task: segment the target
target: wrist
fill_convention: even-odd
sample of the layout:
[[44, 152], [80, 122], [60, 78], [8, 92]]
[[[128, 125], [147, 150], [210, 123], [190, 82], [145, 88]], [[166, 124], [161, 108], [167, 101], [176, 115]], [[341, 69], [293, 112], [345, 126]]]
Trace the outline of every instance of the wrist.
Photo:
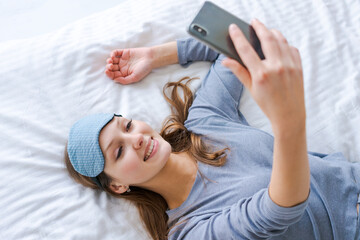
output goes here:
[[151, 64], [151, 68], [154, 69], [158, 67], [157, 65], [158, 65], [156, 57], [157, 59], [158, 55], [156, 52], [157, 50], [156, 46], [152, 46], [154, 47], [149, 47], [149, 55]]
[[306, 111], [301, 111], [300, 109], [302, 108], [299, 108], [296, 113], [291, 113], [284, 115], [278, 115], [282, 117], [278, 117], [272, 121], [270, 121], [274, 135], [274, 136], [278, 135], [279, 137], [284, 136], [290, 136], [298, 134], [306, 133]]
[[296, 123], [293, 122], [288, 124], [284, 123], [280, 125], [272, 125], [272, 129], [275, 137], [282, 139], [293, 138], [291, 137], [298, 136], [306, 136], [306, 124], [305, 119], [304, 121], [300, 121]]
[[172, 64], [178, 63], [177, 47], [177, 43], [175, 42], [170, 42], [164, 44], [151, 47], [150, 48], [150, 54], [152, 69], [157, 68]]

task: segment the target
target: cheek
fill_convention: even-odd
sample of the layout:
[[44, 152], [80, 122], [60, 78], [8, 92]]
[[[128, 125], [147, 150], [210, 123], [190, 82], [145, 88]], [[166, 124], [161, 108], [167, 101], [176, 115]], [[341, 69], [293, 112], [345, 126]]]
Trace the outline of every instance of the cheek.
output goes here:
[[122, 165], [122, 172], [127, 175], [132, 175], [136, 173], [140, 168], [140, 166], [139, 162], [135, 159], [128, 158], [126, 162]]

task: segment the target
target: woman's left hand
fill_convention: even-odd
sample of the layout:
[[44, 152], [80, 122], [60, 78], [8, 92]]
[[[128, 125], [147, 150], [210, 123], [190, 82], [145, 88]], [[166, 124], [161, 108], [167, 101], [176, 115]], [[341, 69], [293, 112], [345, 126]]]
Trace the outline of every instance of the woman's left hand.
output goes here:
[[151, 48], [147, 47], [141, 48], [135, 48], [121, 49], [117, 49], [111, 52], [111, 56], [107, 59], [107, 63], [105, 72], [107, 76], [116, 82], [123, 84], [129, 84], [141, 81], [143, 79], [152, 71], [152, 57]]

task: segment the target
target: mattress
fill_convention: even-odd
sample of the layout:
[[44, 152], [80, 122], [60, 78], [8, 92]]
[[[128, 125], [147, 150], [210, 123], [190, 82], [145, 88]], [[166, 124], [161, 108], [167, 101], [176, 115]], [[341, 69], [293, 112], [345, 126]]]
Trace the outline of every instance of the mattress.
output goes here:
[[[64, 164], [64, 149], [70, 128], [75, 121], [86, 115], [101, 112], [116, 112], [127, 117], [144, 121], [159, 131], [162, 122], [170, 112], [168, 105], [162, 96], [162, 88], [166, 82], [178, 80], [184, 76], [199, 77], [191, 86], [195, 92], [210, 67], [210, 63], [198, 62], [184, 68], [176, 64], [156, 69], [141, 82], [126, 86], [115, 83], [104, 75], [106, 60], [113, 49], [156, 45], [188, 36], [185, 29], [204, 1], [200, 0], [166, 1], [162, 0], [125, 0], [115, 7], [86, 17], [47, 34], [22, 40], [0, 42], [0, 175], [2, 179], [0, 183], [0, 239], [150, 239], [141, 222], [136, 208], [125, 200], [115, 199], [104, 193], [83, 187], [69, 177]], [[256, 17], [268, 27], [280, 30], [291, 44], [299, 49], [302, 59], [307, 117], [307, 150], [324, 153], [342, 152], [349, 161], [360, 161], [360, 14], [360, 1], [312, 0], [293, 1], [213, 0], [219, 5], [248, 22]], [[270, 123], [245, 89], [239, 108], [251, 125], [271, 133]]]

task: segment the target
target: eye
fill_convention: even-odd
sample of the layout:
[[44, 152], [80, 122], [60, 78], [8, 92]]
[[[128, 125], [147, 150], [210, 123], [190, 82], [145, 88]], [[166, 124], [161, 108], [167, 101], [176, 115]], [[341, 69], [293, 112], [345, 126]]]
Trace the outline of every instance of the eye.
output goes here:
[[122, 145], [119, 149], [116, 159], [117, 159], [121, 156], [122, 150]]
[[132, 118], [126, 126], [126, 131], [128, 132], [131, 127], [132, 123]]
[[[126, 131], [128, 132], [130, 129], [132, 125], [132, 119], [131, 119], [126, 126]], [[121, 156], [122, 150], [122, 145], [119, 149], [116, 159], [117, 159]]]

